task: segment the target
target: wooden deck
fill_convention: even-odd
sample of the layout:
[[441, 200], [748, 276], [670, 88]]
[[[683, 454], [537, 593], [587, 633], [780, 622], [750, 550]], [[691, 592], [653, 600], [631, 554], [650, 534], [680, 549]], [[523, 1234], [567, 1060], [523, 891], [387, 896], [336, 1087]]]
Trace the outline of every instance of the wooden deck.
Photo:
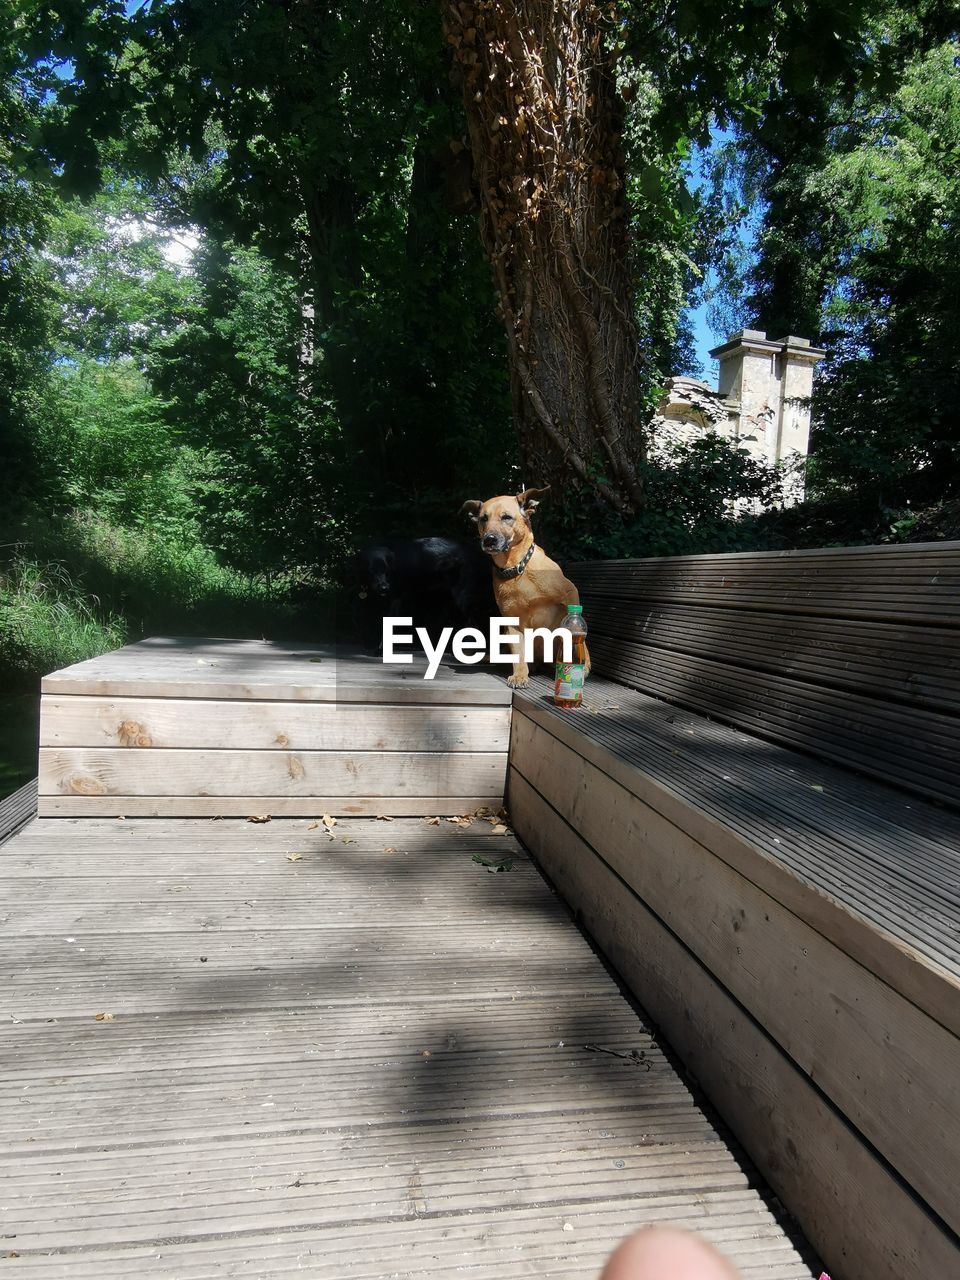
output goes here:
[[[36, 819], [0, 849], [2, 1149], [2, 1266], [7, 1274], [67, 1277], [314, 1275], [339, 1280], [419, 1277], [596, 1276], [606, 1253], [624, 1233], [645, 1223], [671, 1221], [701, 1229], [738, 1263], [746, 1280], [799, 1280], [812, 1275], [765, 1200], [521, 848], [488, 825], [344, 819], [330, 833], [307, 821], [58, 819]], [[498, 873], [473, 857], [513, 863]]]
[[35, 817], [38, 804], [38, 791], [37, 780], [33, 779], [0, 801], [0, 845]]

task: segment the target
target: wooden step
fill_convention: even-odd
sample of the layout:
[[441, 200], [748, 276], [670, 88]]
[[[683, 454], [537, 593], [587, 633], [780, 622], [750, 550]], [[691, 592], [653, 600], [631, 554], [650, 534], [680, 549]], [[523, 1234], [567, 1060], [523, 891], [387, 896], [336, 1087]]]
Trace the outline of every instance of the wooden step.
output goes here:
[[162, 816], [171, 817], [345, 814], [407, 816], [463, 814], [502, 804], [510, 723], [510, 691], [501, 677], [473, 667], [441, 666], [434, 679], [425, 679], [425, 662], [385, 666], [376, 655], [347, 653], [335, 648], [250, 641], [155, 638], [59, 671], [43, 679], [41, 707], [39, 809], [44, 816]]

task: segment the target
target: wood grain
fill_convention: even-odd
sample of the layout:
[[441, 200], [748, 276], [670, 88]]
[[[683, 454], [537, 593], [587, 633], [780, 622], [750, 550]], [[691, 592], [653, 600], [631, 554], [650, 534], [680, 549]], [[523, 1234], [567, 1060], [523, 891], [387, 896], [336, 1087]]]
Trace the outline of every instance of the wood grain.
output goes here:
[[424, 679], [425, 663], [422, 659], [409, 665], [384, 665], [377, 656], [352, 654], [329, 647], [282, 645], [273, 642], [196, 640], [162, 637], [149, 639], [50, 674], [41, 681], [42, 693], [120, 696], [258, 700], [442, 704], [465, 705], [509, 705], [511, 693], [502, 676], [484, 668], [441, 666], [433, 680]]
[[86, 819], [97, 818], [245, 818], [256, 816], [317, 818], [324, 814], [339, 817], [359, 816], [374, 817], [384, 814], [394, 817], [460, 816], [472, 814], [480, 806], [499, 807], [501, 793], [483, 795], [369, 795], [239, 796], [41, 795], [38, 800], [38, 812], [41, 817]]
[[0, 802], [0, 844], [7, 840], [33, 818], [37, 811], [37, 779], [32, 779]]
[[956, 889], [960, 867], [960, 821], [952, 815], [826, 764], [822, 765], [605, 681], [590, 679], [583, 712], [573, 716], [557, 712], [547, 701], [545, 682], [535, 682], [517, 700], [514, 723], [521, 712], [629, 790], [651, 808], [746, 877], [952, 1031], [960, 1035], [960, 907]]
[[171, 750], [132, 751], [82, 748], [40, 748], [40, 795], [113, 796], [245, 796], [252, 800], [262, 796], [369, 796], [402, 794], [413, 795], [502, 795], [506, 757], [503, 752], [352, 752], [220, 750]]
[[960, 777], [955, 766], [960, 753], [960, 542], [929, 547], [829, 549], [814, 553], [766, 553], [580, 563], [570, 568], [585, 607], [595, 671], [675, 704], [943, 802], [960, 807]]
[[49, 747], [95, 747], [223, 749], [240, 747], [266, 751], [328, 750], [345, 751], [483, 751], [505, 752], [509, 741], [509, 707], [287, 702], [161, 698], [108, 698], [48, 695], [43, 698], [39, 745]]

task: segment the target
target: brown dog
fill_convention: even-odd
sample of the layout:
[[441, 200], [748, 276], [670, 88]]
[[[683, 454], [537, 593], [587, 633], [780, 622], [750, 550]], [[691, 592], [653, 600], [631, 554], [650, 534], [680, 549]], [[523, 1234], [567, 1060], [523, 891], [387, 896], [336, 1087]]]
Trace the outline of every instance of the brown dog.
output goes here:
[[[529, 669], [523, 654], [522, 631], [528, 628], [556, 629], [566, 614], [566, 605], [580, 602], [578, 590], [553, 561], [535, 544], [530, 518], [538, 505], [538, 497], [548, 489], [529, 489], [515, 496], [498, 496], [484, 502], [473, 500], [465, 502], [461, 511], [477, 524], [481, 547], [492, 559], [494, 596], [502, 617], [519, 617], [513, 673], [507, 682], [511, 687], [522, 687], [528, 684]], [[544, 661], [554, 661], [554, 655], [543, 653]], [[586, 673], [590, 670], [589, 654], [586, 660]]]

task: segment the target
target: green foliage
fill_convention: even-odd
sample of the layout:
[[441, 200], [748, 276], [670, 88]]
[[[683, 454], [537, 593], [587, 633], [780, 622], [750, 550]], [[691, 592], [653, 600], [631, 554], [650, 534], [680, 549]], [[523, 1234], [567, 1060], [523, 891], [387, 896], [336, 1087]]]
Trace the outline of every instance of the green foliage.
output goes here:
[[707, 434], [690, 442], [662, 443], [646, 468], [645, 481], [651, 499], [646, 510], [630, 520], [620, 520], [597, 504], [597, 508], [553, 515], [546, 508], [543, 523], [551, 548], [565, 560], [681, 555], [740, 549], [749, 544], [750, 518], [742, 514], [756, 504], [774, 504], [781, 498], [782, 476], [715, 434]]
[[[53, 518], [29, 508], [18, 511], [12, 523], [18, 541], [9, 543], [10, 530], [0, 527], [7, 549], [6, 559], [0, 562], [0, 668], [18, 682], [121, 645], [129, 639], [157, 633], [190, 634], [275, 635], [299, 630], [291, 602], [291, 583], [285, 579], [254, 578], [222, 565], [211, 551], [194, 541], [172, 539], [153, 529], [120, 527], [91, 511], [78, 510]], [[323, 626], [320, 603], [324, 594], [317, 590], [312, 617]]]
[[29, 678], [96, 655], [123, 644], [126, 633], [122, 620], [116, 615], [105, 614], [74, 584], [61, 562], [42, 563], [18, 556], [0, 576], [0, 654], [10, 677], [25, 684]]
[[196, 260], [195, 295], [170, 333], [155, 339], [148, 370], [156, 392], [164, 397], [164, 416], [172, 438], [180, 444], [179, 462], [193, 472], [195, 512], [205, 543], [221, 552], [228, 562], [250, 571], [284, 572], [315, 559], [318, 540], [325, 534], [323, 512], [311, 510], [318, 493], [311, 483], [334, 432], [317, 399], [306, 395], [298, 359], [304, 336], [295, 282], [255, 250], [206, 244]]
[[70, 507], [96, 510], [111, 522], [134, 528], [148, 528], [167, 535], [186, 534], [197, 528], [193, 496], [199, 481], [193, 472], [197, 464], [190, 451], [179, 447], [164, 416], [165, 406], [130, 359], [101, 362], [80, 355], [71, 363], [52, 368], [50, 390], [58, 408], [36, 434], [43, 453], [49, 461], [49, 477]]
[[[36, 10], [29, 23], [35, 50], [70, 54], [75, 64], [45, 122], [43, 145], [78, 191], [101, 185], [110, 160], [153, 185], [157, 200], [203, 224], [219, 244], [255, 248], [290, 276], [305, 317], [299, 344], [311, 367], [295, 379], [307, 410], [285, 442], [269, 427], [263, 494], [234, 457], [227, 484], [247, 488], [252, 502], [215, 535], [234, 555], [260, 529], [259, 558], [285, 547], [291, 555], [315, 558], [340, 544], [329, 528], [311, 539], [304, 514], [312, 506], [341, 528], [371, 510], [400, 514], [435, 493], [453, 506], [456, 493], [501, 487], [517, 453], [509, 431], [505, 344], [496, 327], [490, 283], [473, 227], [450, 219], [443, 207], [465, 123], [448, 83], [437, 11], [401, 0], [372, 5], [356, 0], [336, 8], [180, 0], [125, 10], [117, 0], [94, 9]], [[602, 35], [622, 67], [636, 295], [648, 404], [665, 374], [692, 368], [690, 335], [682, 320], [683, 305], [702, 273], [714, 216], [685, 187], [684, 170], [692, 142], [705, 137], [712, 119], [755, 119], [772, 78], [805, 93], [814, 84], [851, 80], [863, 59], [862, 22], [871, 0], [743, 0], [720, 9], [705, 0], [688, 0], [666, 11], [627, 2], [612, 11]], [[266, 497], [294, 454], [301, 472], [295, 493]], [[279, 421], [274, 410], [263, 406], [262, 420]]]
[[960, 431], [956, 411], [960, 390], [960, 358], [956, 338], [960, 327], [960, 71], [953, 41], [911, 61], [898, 91], [881, 109], [870, 98], [858, 103], [856, 121], [845, 128], [827, 165], [809, 180], [811, 188], [837, 208], [846, 225], [841, 250], [843, 281], [826, 301], [823, 325], [830, 331], [832, 354], [820, 387], [814, 483], [825, 494], [850, 485], [888, 502], [909, 499], [924, 502], [960, 492]]
[[220, 564], [212, 551], [190, 539], [171, 539], [152, 529], [137, 530], [113, 525], [98, 514], [79, 510], [68, 517], [58, 529], [27, 527], [33, 534], [33, 545], [43, 547], [49, 540], [63, 551], [88, 592], [122, 613], [133, 630], [140, 634], [152, 632], [160, 624], [169, 629], [195, 633], [198, 625], [215, 630], [226, 623], [240, 634], [255, 635], [282, 625], [288, 611], [285, 605], [286, 581], [257, 579]]
[[0, 33], [0, 61], [4, 75], [0, 83], [0, 502], [6, 492], [38, 484], [42, 466], [32, 439], [32, 428], [43, 418], [46, 407], [46, 377], [53, 334], [51, 321], [53, 312], [50, 279], [40, 254], [56, 204], [49, 190], [42, 185], [23, 181], [16, 164], [17, 147], [36, 124], [38, 107], [31, 93], [12, 76], [13, 53]]
[[954, 408], [960, 388], [956, 335], [960, 317], [960, 242], [960, 80], [956, 44], [956, 10], [930, 2], [907, 9], [885, 4], [873, 6], [864, 25], [862, 58], [855, 77], [818, 76], [802, 86], [782, 81], [772, 87], [759, 124], [720, 151], [713, 201], [745, 222], [751, 208], [761, 210], [752, 269], [748, 271], [734, 239], [719, 247], [724, 307], [773, 334], [798, 333], [818, 338], [829, 354], [819, 373], [808, 487], [813, 496], [830, 500], [842, 494], [877, 511], [950, 496], [960, 484], [960, 436]]
[[86, 203], [76, 199], [58, 201], [44, 241], [44, 260], [56, 298], [57, 319], [56, 338], [61, 353], [69, 360], [79, 353], [101, 361], [131, 359], [140, 367], [158, 336], [175, 329], [194, 292], [192, 273], [175, 264], [170, 250], [188, 248], [182, 239], [191, 232], [160, 224], [155, 204], [137, 183], [106, 172], [104, 189]]
[[[256, 4], [239, 11], [225, 0], [174, 0], [125, 13], [116, 2], [89, 14], [39, 11], [31, 19], [37, 49], [70, 50], [75, 70], [59, 87], [43, 131], [43, 145], [76, 190], [93, 191], [120, 168], [150, 190], [155, 208], [206, 228], [209, 244], [202, 305], [188, 311], [193, 329], [168, 348], [171, 361], [192, 343], [205, 358], [221, 343], [215, 370], [217, 413], [238, 410], [240, 422], [254, 420], [257, 440], [249, 451], [231, 449], [226, 482], [241, 503], [217, 533], [218, 544], [257, 558], [338, 555], [344, 538], [331, 537], [331, 520], [343, 528], [371, 509], [398, 508], [427, 491], [443, 491], [448, 508], [477, 480], [467, 463], [471, 451], [492, 485], [508, 466], [512, 449], [503, 338], [494, 311], [490, 277], [471, 221], [451, 218], [445, 205], [453, 150], [464, 127], [442, 55], [440, 17], [428, 7], [395, 0], [376, 6], [354, 0], [337, 10]], [[250, 319], [268, 293], [279, 309], [263, 342], [271, 367], [246, 370], [243, 361], [257, 358], [255, 337], [244, 330], [243, 306], [256, 300]], [[181, 421], [196, 364], [187, 359], [181, 391], [154, 365]], [[254, 375], [246, 390], [237, 386], [245, 372]], [[247, 541], [259, 529], [260, 546]]]

